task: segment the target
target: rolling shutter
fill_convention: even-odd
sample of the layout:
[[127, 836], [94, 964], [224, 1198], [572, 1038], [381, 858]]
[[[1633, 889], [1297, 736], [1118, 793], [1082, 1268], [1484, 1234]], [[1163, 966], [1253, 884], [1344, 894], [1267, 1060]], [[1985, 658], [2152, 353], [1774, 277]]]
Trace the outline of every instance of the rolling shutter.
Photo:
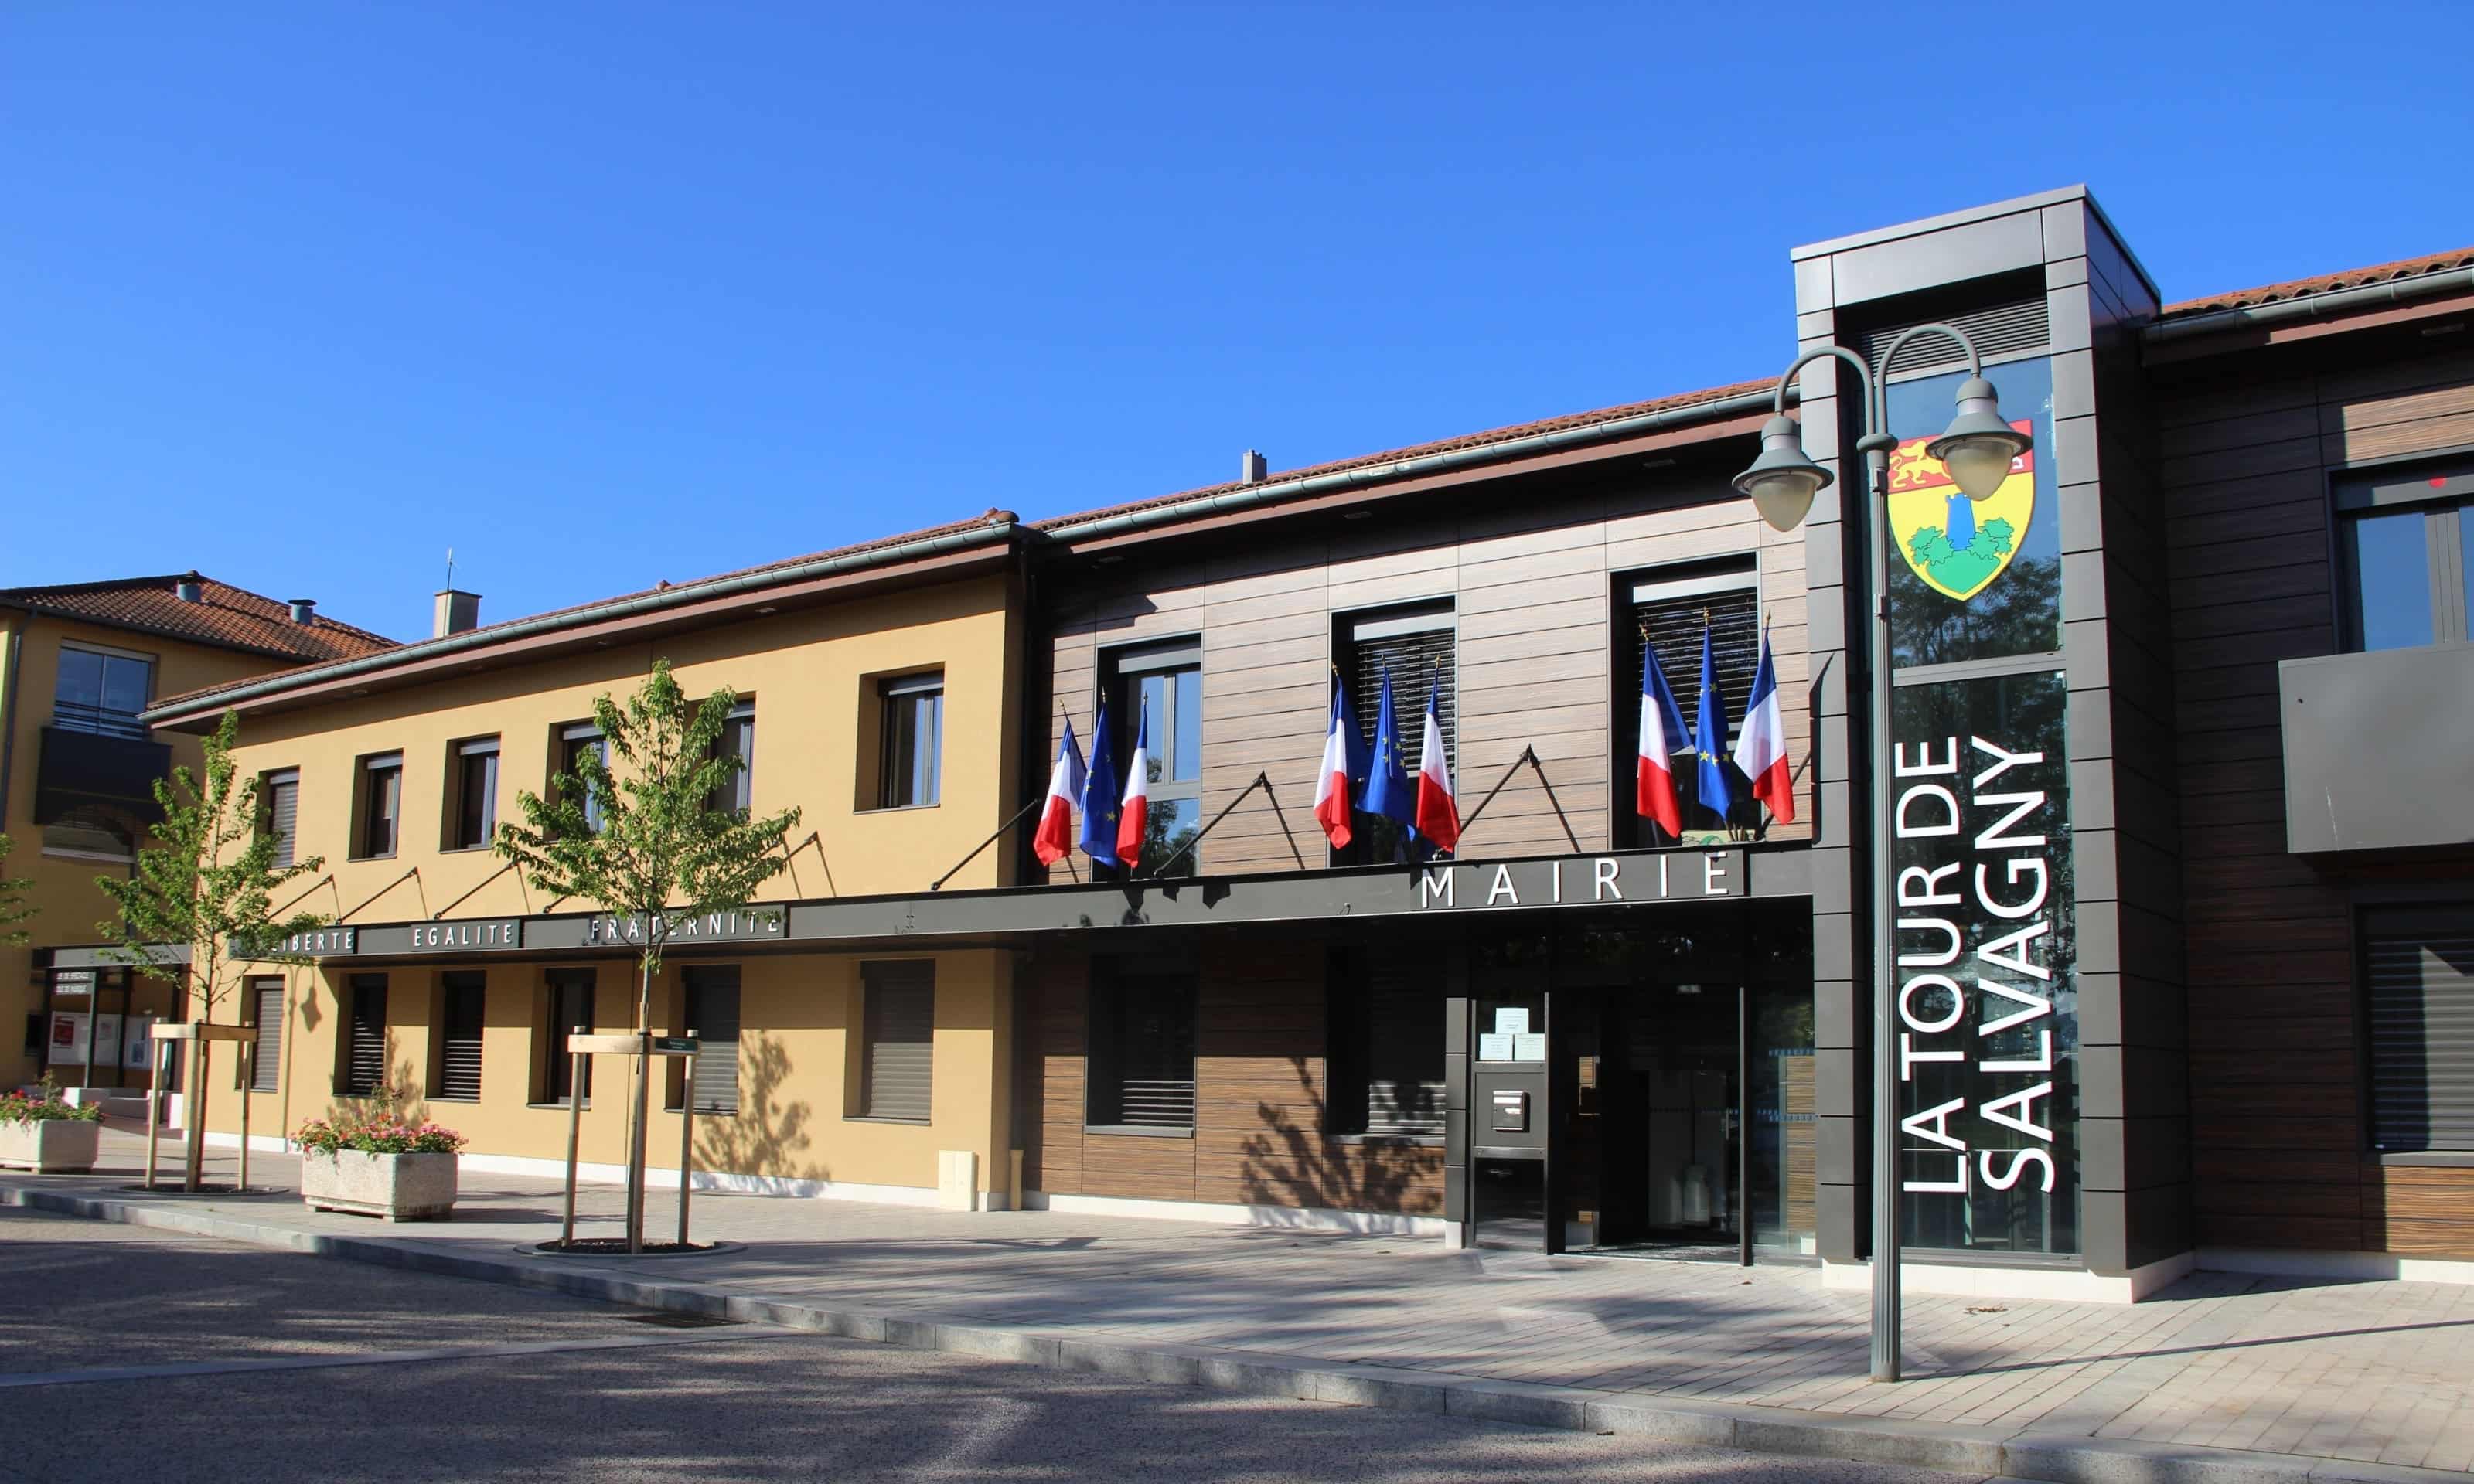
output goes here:
[[2432, 908], [2384, 909], [2366, 913], [2364, 923], [2364, 966], [2369, 1027], [2373, 1146], [2381, 1152], [2474, 1151], [2474, 904]]
[[694, 1063], [694, 1108], [695, 1112], [734, 1114], [740, 1110], [740, 973], [737, 966], [696, 967], [687, 970], [688, 1026], [700, 1040]]
[[931, 1118], [933, 1081], [934, 964], [924, 960], [862, 965], [865, 1064], [862, 1106], [866, 1116], [926, 1122]]
[[374, 1093], [386, 1083], [386, 1017], [387, 979], [382, 975], [357, 975], [352, 980], [343, 1090], [346, 1095], [366, 1096]]
[[477, 1101], [481, 1092], [485, 978], [480, 972], [455, 972], [444, 977], [443, 1029], [438, 1094], [442, 1098]]
[[1448, 761], [1457, 761], [1456, 631], [1449, 612], [1433, 619], [1438, 626], [1417, 632], [1374, 634], [1364, 632], [1383, 627], [1378, 622], [1367, 624], [1353, 642], [1353, 662], [1349, 680], [1354, 716], [1369, 740], [1370, 756], [1379, 715], [1383, 675], [1387, 666], [1393, 679], [1396, 740], [1404, 773], [1413, 780], [1421, 765], [1422, 717], [1430, 684], [1437, 686], [1437, 713]]
[[1389, 952], [1364, 955], [1366, 1012], [1363, 1050], [1367, 1099], [1365, 1132], [1370, 1135], [1442, 1137], [1444, 1132], [1444, 1005], [1438, 987], [1444, 982], [1443, 965], [1438, 960]]
[[267, 789], [270, 815], [269, 829], [276, 842], [274, 864], [278, 867], [290, 867], [296, 860], [299, 776], [297, 770], [269, 775]]
[[285, 1006], [284, 987], [280, 979], [256, 979], [252, 982], [254, 1005], [255, 1057], [252, 1066], [250, 1091], [272, 1092], [279, 1090], [281, 1071], [280, 1050]]
[[[1760, 615], [1756, 572], [1749, 562], [1669, 581], [1645, 580], [1635, 586], [1633, 611], [1636, 642], [1652, 647], [1687, 730], [1698, 727], [1700, 676], [1705, 615], [1710, 638], [1714, 678], [1729, 730], [1719, 755], [1728, 758], [1743, 722], [1758, 662]], [[1674, 766], [1673, 779], [1687, 828], [1714, 827], [1722, 822], [1698, 807], [1698, 770], [1686, 762]], [[1637, 647], [1629, 658], [1623, 691], [1624, 730], [1637, 747], [1637, 685], [1642, 666]], [[1749, 785], [1737, 773], [1730, 779], [1739, 802], [1749, 798]], [[1672, 738], [1677, 754], [1690, 752], [1693, 737]]]

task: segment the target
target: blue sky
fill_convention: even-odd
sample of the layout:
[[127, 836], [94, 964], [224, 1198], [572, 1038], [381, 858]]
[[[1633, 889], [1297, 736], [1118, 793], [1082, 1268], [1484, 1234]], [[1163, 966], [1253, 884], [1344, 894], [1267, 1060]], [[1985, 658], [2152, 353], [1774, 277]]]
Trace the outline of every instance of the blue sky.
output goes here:
[[1005, 507], [1036, 517], [1227, 479], [1249, 445], [1282, 467], [1773, 372], [1791, 353], [1790, 246], [2079, 180], [2090, 183], [2170, 299], [2458, 247], [2474, 239], [2457, 149], [2474, 113], [2462, 79], [2452, 8], [2071, 6], [859, 8], [571, 5], [215, 6], [15, 5], [0, 22], [0, 586], [192, 567], [401, 636], [423, 635], [449, 545], [493, 620]]

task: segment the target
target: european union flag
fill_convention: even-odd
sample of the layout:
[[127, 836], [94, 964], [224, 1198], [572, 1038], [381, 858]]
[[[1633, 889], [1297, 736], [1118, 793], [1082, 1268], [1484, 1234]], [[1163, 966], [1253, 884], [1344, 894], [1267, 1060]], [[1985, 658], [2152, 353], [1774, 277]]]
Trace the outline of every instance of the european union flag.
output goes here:
[[1714, 651], [1710, 626], [1705, 622], [1697, 724], [1694, 739], [1697, 766], [1696, 779], [1699, 802], [1723, 818], [1732, 810], [1732, 789], [1728, 778], [1728, 719], [1714, 675]]
[[1392, 679], [1386, 666], [1382, 672], [1382, 684], [1373, 753], [1361, 808], [1367, 813], [1388, 818], [1407, 828], [1414, 826], [1416, 794], [1403, 770], [1398, 742]]
[[1112, 731], [1104, 701], [1096, 722], [1080, 804], [1081, 819], [1080, 849], [1095, 864], [1121, 867], [1117, 847], [1121, 802], [1121, 790]]

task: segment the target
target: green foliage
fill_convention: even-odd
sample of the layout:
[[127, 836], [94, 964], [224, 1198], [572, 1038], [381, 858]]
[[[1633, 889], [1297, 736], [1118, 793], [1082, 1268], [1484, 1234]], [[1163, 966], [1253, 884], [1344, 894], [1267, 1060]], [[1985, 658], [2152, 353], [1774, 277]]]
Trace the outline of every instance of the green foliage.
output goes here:
[[390, 1113], [307, 1120], [292, 1137], [303, 1153], [332, 1155], [343, 1149], [372, 1154], [455, 1153], [469, 1141], [461, 1134], [432, 1122], [410, 1123]]
[[[324, 868], [321, 856], [277, 866], [277, 840], [266, 827], [265, 805], [253, 779], [241, 778], [230, 754], [237, 737], [238, 716], [229, 709], [206, 744], [203, 780], [182, 765], [153, 786], [163, 819], [153, 828], [154, 843], [139, 850], [133, 877], [97, 876], [97, 884], [119, 907], [120, 921], [98, 925], [119, 945], [109, 955], [155, 978], [188, 985], [196, 1005], [209, 1019], [242, 963], [293, 963], [304, 961], [277, 947], [283, 938], [324, 925], [324, 915], [308, 911], [279, 921], [273, 917], [272, 898], [288, 882]], [[185, 965], [177, 956], [181, 946], [189, 949]]]
[[[594, 717], [609, 754], [582, 748], [572, 770], [555, 778], [547, 800], [523, 791], [518, 801], [526, 824], [502, 824], [494, 850], [519, 864], [533, 886], [551, 896], [592, 902], [609, 912], [644, 921], [643, 963], [647, 986], [673, 925], [687, 918], [741, 907], [788, 862], [778, 849], [801, 816], [796, 807], [761, 820], [711, 805], [743, 763], [718, 746], [737, 695], [727, 687], [691, 706], [664, 660], [657, 660], [638, 691], [621, 706], [606, 694], [594, 701]], [[637, 1024], [645, 1024], [645, 992], [640, 992]]]
[[0, 1093], [0, 1123], [16, 1122], [75, 1121], [101, 1122], [105, 1119], [101, 1107], [92, 1105], [71, 1106], [63, 1100], [51, 1073], [45, 1072], [33, 1094], [14, 1091]]
[[[0, 874], [0, 945], [22, 945], [30, 941], [30, 933], [15, 925], [33, 919], [36, 910], [26, 903], [26, 895], [34, 885], [32, 877], [12, 878]], [[12, 837], [0, 832], [0, 870], [4, 870], [13, 848]]]

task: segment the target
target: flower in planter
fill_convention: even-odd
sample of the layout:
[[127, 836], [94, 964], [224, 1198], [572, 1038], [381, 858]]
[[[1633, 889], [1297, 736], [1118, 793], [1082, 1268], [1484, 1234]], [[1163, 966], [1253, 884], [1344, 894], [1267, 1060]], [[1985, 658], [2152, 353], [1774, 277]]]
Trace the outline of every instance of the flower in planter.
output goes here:
[[469, 1142], [463, 1135], [430, 1121], [413, 1125], [391, 1114], [346, 1114], [333, 1120], [313, 1118], [303, 1123], [294, 1136], [294, 1140], [304, 1152], [332, 1155], [344, 1150], [374, 1154], [455, 1153]]
[[62, 1098], [47, 1072], [33, 1094], [16, 1091], [0, 1093], [0, 1122], [26, 1122], [69, 1121], [101, 1123], [105, 1116], [98, 1106], [72, 1106]]

